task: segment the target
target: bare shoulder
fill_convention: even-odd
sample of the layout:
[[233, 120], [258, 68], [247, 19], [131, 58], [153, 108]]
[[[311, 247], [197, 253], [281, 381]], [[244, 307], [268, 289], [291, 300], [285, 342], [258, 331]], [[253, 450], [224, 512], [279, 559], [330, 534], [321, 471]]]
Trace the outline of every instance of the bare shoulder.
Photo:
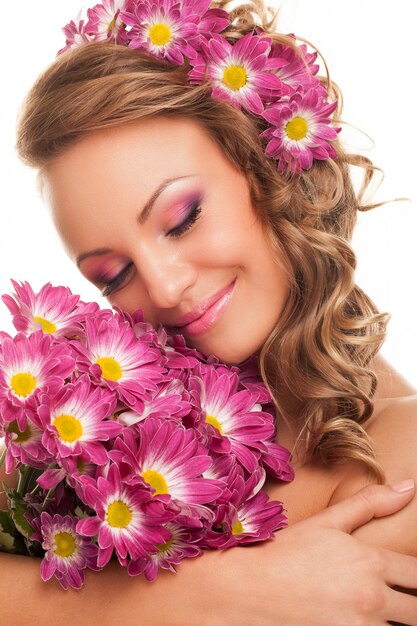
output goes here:
[[[378, 460], [385, 471], [387, 483], [397, 482], [406, 479], [413, 478], [417, 485], [417, 456], [415, 452], [417, 444], [417, 394], [392, 399], [383, 409], [377, 412], [366, 428], [369, 435], [373, 442], [376, 455]], [[395, 514], [386, 518], [376, 519], [361, 527], [353, 533], [356, 537], [368, 542], [393, 550], [412, 555], [417, 556], [417, 496], [415, 496], [406, 507]], [[356, 464], [345, 469], [328, 505], [330, 505], [348, 497], [370, 482], [374, 482], [367, 474], [364, 468]]]
[[387, 481], [401, 479], [407, 471], [414, 470], [417, 476], [417, 456], [415, 452], [417, 444], [417, 394], [393, 399], [386, 407], [382, 409], [366, 427], [367, 432], [373, 442], [376, 454], [387, 475]]

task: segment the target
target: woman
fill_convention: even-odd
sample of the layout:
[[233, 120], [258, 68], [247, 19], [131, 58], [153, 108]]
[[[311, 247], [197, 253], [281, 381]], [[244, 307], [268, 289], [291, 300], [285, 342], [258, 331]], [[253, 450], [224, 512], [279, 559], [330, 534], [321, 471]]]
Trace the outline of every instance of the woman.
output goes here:
[[[117, 38], [118, 44], [96, 42], [67, 51], [44, 73], [30, 93], [19, 123], [18, 146], [21, 159], [39, 169], [42, 190], [67, 251], [85, 276], [103, 291], [110, 303], [130, 312], [141, 306], [148, 321], [180, 329], [189, 342], [205, 354], [213, 353], [231, 365], [254, 355], [277, 408], [278, 441], [292, 450], [297, 479], [289, 484], [268, 483], [270, 496], [285, 501], [290, 526], [271, 544], [207, 555], [191, 563], [183, 563], [177, 578], [162, 576], [153, 587], [127, 578], [113, 566], [87, 583], [87, 594], [63, 599], [47, 590], [51, 614], [60, 606], [65, 624], [74, 609], [82, 610], [88, 623], [103, 622], [103, 588], [118, 588], [117, 602], [106, 606], [108, 621], [137, 624], [379, 624], [394, 620], [417, 625], [417, 599], [390, 587], [417, 588], [417, 557], [414, 523], [417, 508], [411, 484], [371, 488], [346, 500], [367, 483], [396, 482], [417, 472], [407, 441], [415, 435], [416, 390], [376, 354], [384, 339], [386, 318], [354, 283], [355, 256], [349, 244], [358, 211], [368, 209], [355, 194], [349, 175], [349, 163], [364, 167], [366, 181], [372, 177], [372, 163], [343, 151], [334, 125], [323, 124], [320, 149], [280, 153], [278, 164], [266, 156], [259, 135], [266, 130], [265, 118], [250, 114], [215, 97], [196, 69], [190, 88], [186, 64], [170, 64], [126, 45], [117, 7], [127, 9], [126, 21], [139, 15], [130, 4], [105, 2], [106, 10], [90, 14], [90, 27], [113, 10], [104, 32]], [[279, 47], [283, 58], [295, 67], [305, 50], [296, 46], [293, 38], [275, 34], [262, 5], [258, 5], [258, 35], [266, 31]], [[303, 69], [310, 68], [306, 86], [319, 94], [314, 102], [331, 114], [337, 94], [335, 86], [316, 79], [313, 56], [304, 56]], [[45, 589], [34, 582], [34, 562], [1, 555], [6, 569], [20, 577], [37, 601]], [[256, 31], [249, 9], [242, 7], [230, 12], [231, 26], [221, 34], [230, 43]], [[306, 135], [301, 113], [291, 131], [294, 142]], [[89, 32], [68, 29], [68, 38], [89, 40]], [[241, 75], [235, 66], [229, 78], [236, 92]], [[279, 90], [278, 82], [262, 82], [265, 89]], [[166, 26], [157, 31], [161, 42], [166, 35]], [[256, 114], [257, 99], [246, 100]]]

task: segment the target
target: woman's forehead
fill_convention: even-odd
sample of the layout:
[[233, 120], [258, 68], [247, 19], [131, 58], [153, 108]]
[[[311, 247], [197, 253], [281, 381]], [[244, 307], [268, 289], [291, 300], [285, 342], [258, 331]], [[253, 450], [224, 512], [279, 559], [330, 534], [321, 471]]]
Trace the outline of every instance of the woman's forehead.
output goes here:
[[75, 184], [79, 190], [85, 189], [87, 183], [96, 178], [105, 183], [106, 178], [123, 180], [133, 176], [145, 186], [153, 186], [164, 177], [186, 175], [198, 170], [203, 176], [225, 167], [226, 158], [216, 143], [198, 122], [189, 119], [158, 117], [93, 131], [78, 141], [49, 163], [45, 169], [46, 177], [53, 183], [59, 183], [59, 187], [67, 194], [66, 186]]
[[[92, 132], [57, 157], [45, 168], [44, 181], [44, 199], [51, 209], [57, 229], [68, 248], [71, 256], [79, 252], [80, 239], [88, 238], [88, 234], [97, 230], [97, 216], [104, 223], [114, 219], [114, 208], [129, 207], [129, 214], [140, 210], [165, 179], [189, 178], [188, 186], [208, 188], [227, 180], [228, 185], [241, 185], [240, 174], [198, 122], [189, 119], [160, 117], [149, 119]], [[82, 241], [83, 247], [89, 243]]]

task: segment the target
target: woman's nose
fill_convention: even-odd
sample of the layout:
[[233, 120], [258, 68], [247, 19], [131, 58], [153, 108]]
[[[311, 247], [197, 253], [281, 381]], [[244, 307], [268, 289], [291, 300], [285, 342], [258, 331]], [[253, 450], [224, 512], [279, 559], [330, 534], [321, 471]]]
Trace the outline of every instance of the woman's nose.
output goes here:
[[167, 251], [161, 252], [160, 250], [150, 249], [145, 250], [142, 248], [141, 252], [137, 256], [136, 265], [140, 278], [147, 292], [150, 301], [153, 307], [157, 309], [168, 309], [177, 307], [188, 294], [188, 292], [196, 282], [197, 274], [195, 266], [171, 251]]

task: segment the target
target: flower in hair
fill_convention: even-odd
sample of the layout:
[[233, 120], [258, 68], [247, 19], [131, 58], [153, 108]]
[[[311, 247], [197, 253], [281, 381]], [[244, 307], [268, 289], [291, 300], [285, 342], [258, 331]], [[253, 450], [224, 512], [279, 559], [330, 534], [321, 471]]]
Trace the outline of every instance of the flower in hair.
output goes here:
[[92, 8], [88, 9], [87, 13], [89, 19], [86, 25], [86, 31], [89, 35], [94, 36], [95, 41], [100, 41], [111, 40], [122, 45], [127, 43], [127, 35], [125, 26], [120, 17], [120, 12], [124, 10], [126, 6], [126, 0], [103, 0], [103, 4], [97, 4]]
[[[308, 54], [306, 44], [298, 45], [296, 49], [288, 45], [274, 43], [271, 50], [269, 57], [273, 59], [281, 59], [281, 64], [276, 69], [276, 74], [290, 89], [292, 94], [301, 88], [305, 92], [314, 87], [325, 99], [327, 96], [327, 91], [316, 76], [319, 69], [319, 65], [315, 63], [317, 56], [317, 52]], [[288, 35], [294, 40], [294, 44], [296, 43], [294, 35]]]
[[182, 65], [184, 61], [184, 55], [190, 58], [195, 57], [204, 39], [204, 25], [199, 31], [199, 22], [202, 17], [209, 23], [205, 26], [210, 28], [210, 35], [217, 30], [222, 30], [227, 23], [223, 14], [228, 15], [222, 11], [220, 15], [205, 10], [212, 0], [196, 0], [192, 2], [180, 2], [173, 0], [145, 0], [140, 2], [131, 2], [128, 10], [122, 13], [121, 17], [130, 28], [129, 35], [129, 46], [135, 48], [142, 48], [159, 58], [165, 58], [170, 62], [176, 65]]
[[209, 83], [213, 99], [226, 101], [236, 108], [245, 109], [252, 115], [260, 116], [271, 125], [260, 133], [260, 138], [268, 141], [264, 154], [276, 160], [279, 173], [298, 174], [312, 167], [314, 159], [323, 160], [336, 157], [336, 151], [332, 143], [341, 129], [332, 125], [331, 115], [336, 110], [337, 102], [329, 102], [327, 89], [318, 77], [317, 52], [308, 52], [306, 44], [297, 45], [294, 34], [287, 35], [292, 44], [275, 42], [258, 26], [231, 43], [226, 29], [232, 25], [228, 11], [217, 8], [209, 8], [211, 0], [104, 0], [89, 10], [87, 25], [78, 15], [78, 23], [71, 22], [63, 29], [66, 36], [66, 45], [59, 54], [73, 47], [96, 41], [108, 41], [138, 49], [178, 66], [188, 63], [191, 67], [187, 77], [191, 85]]
[[63, 48], [58, 51], [58, 55], [61, 54], [74, 47], [78, 47], [84, 44], [89, 42], [94, 41], [94, 38], [86, 32], [86, 25], [85, 20], [81, 19], [82, 10], [80, 11], [76, 20], [72, 20], [62, 29], [64, 34], [66, 37], [66, 44]]
[[337, 102], [327, 103], [316, 89], [311, 89], [305, 94], [298, 92], [292, 95], [288, 101], [274, 103], [260, 115], [270, 122], [273, 126], [259, 135], [270, 140], [265, 151], [266, 155], [279, 159], [278, 169], [282, 174], [289, 168], [291, 172], [299, 172], [303, 169], [309, 169], [312, 165], [314, 159], [323, 160], [329, 157], [336, 158], [335, 148], [329, 142], [335, 139], [340, 129], [330, 126], [330, 116], [337, 106]]
[[194, 66], [189, 75], [190, 81], [194, 83], [200, 83], [204, 82], [206, 63], [208, 67], [208, 75], [214, 86], [212, 93], [212, 97], [229, 101], [238, 108], [242, 105], [252, 113], [259, 114], [264, 110], [263, 100], [273, 96], [278, 97], [289, 91], [278, 77], [269, 70], [275, 65], [268, 57], [272, 41], [266, 37], [262, 38], [248, 33], [236, 42], [233, 46], [222, 36], [214, 34], [208, 43], [203, 42], [204, 56], [200, 55], [195, 59], [190, 59], [190, 64]]

